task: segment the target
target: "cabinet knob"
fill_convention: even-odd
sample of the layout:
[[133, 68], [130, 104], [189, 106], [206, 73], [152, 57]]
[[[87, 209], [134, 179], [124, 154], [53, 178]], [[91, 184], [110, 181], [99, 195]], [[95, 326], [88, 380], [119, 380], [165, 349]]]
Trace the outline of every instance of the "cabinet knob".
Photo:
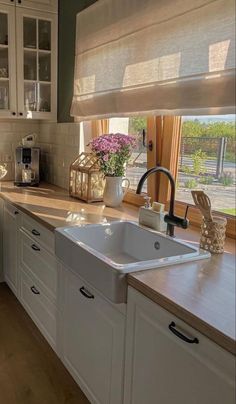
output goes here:
[[17, 211], [15, 211], [14, 214], [17, 215], [20, 213]]
[[21, 4], [23, 2], [20, 0], [18, 0], [18, 4]]
[[21, 116], [23, 116], [23, 113], [21, 112], [18, 114]]
[[12, 115], [15, 116], [16, 114], [16, 112], [12, 112]]

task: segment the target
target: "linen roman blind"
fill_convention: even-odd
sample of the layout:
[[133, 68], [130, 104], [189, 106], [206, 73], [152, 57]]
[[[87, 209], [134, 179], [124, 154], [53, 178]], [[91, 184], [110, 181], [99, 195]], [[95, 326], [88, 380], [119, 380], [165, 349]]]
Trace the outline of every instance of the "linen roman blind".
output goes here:
[[234, 113], [235, 97], [235, 5], [234, 0], [100, 0], [77, 15], [74, 93], [71, 110], [71, 114], [81, 120], [140, 114], [155, 114], [190, 115]]

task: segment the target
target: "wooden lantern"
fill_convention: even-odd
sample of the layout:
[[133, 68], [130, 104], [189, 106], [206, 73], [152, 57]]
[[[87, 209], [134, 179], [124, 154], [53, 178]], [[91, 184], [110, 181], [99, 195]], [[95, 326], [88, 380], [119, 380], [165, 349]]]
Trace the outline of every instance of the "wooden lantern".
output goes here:
[[105, 183], [104, 176], [100, 169], [99, 165], [98, 160], [93, 154], [84, 152], [80, 154], [76, 160], [71, 164], [70, 169], [69, 192], [71, 196], [80, 199], [89, 203], [90, 202], [102, 201]]

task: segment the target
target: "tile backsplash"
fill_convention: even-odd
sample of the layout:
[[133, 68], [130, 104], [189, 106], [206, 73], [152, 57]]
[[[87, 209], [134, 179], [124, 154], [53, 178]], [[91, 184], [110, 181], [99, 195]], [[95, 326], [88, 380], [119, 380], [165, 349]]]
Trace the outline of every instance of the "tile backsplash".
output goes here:
[[42, 178], [46, 181], [64, 188], [68, 188], [69, 182], [69, 167], [71, 163], [79, 154], [81, 147], [80, 128], [80, 124], [76, 123], [42, 123], [40, 126], [40, 135], [39, 139], [40, 141], [39, 145], [41, 148], [41, 170]]
[[86, 149], [86, 145], [89, 141], [91, 135], [90, 124], [86, 123], [82, 125], [78, 123], [65, 123], [29, 121], [0, 121], [0, 163], [7, 163], [8, 173], [4, 180], [14, 180], [14, 153], [15, 149], [19, 144], [22, 138], [32, 132], [38, 133], [37, 144], [41, 149], [41, 179], [61, 187], [68, 189], [69, 185], [69, 169], [70, 165], [80, 152]]
[[19, 144], [22, 138], [26, 135], [33, 132], [39, 134], [40, 129], [38, 121], [13, 121], [0, 121], [0, 164], [2, 163], [6, 164], [7, 168], [7, 174], [4, 178], [4, 180], [14, 180], [14, 159], [15, 149]]

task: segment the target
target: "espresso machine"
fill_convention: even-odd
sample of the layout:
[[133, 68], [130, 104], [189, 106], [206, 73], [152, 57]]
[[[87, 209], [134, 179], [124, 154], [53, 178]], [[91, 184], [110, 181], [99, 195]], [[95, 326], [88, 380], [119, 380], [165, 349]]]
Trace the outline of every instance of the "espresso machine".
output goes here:
[[39, 174], [40, 151], [40, 147], [28, 147], [20, 146], [16, 148], [15, 155], [15, 180], [14, 184], [17, 186], [38, 186], [40, 181]]

